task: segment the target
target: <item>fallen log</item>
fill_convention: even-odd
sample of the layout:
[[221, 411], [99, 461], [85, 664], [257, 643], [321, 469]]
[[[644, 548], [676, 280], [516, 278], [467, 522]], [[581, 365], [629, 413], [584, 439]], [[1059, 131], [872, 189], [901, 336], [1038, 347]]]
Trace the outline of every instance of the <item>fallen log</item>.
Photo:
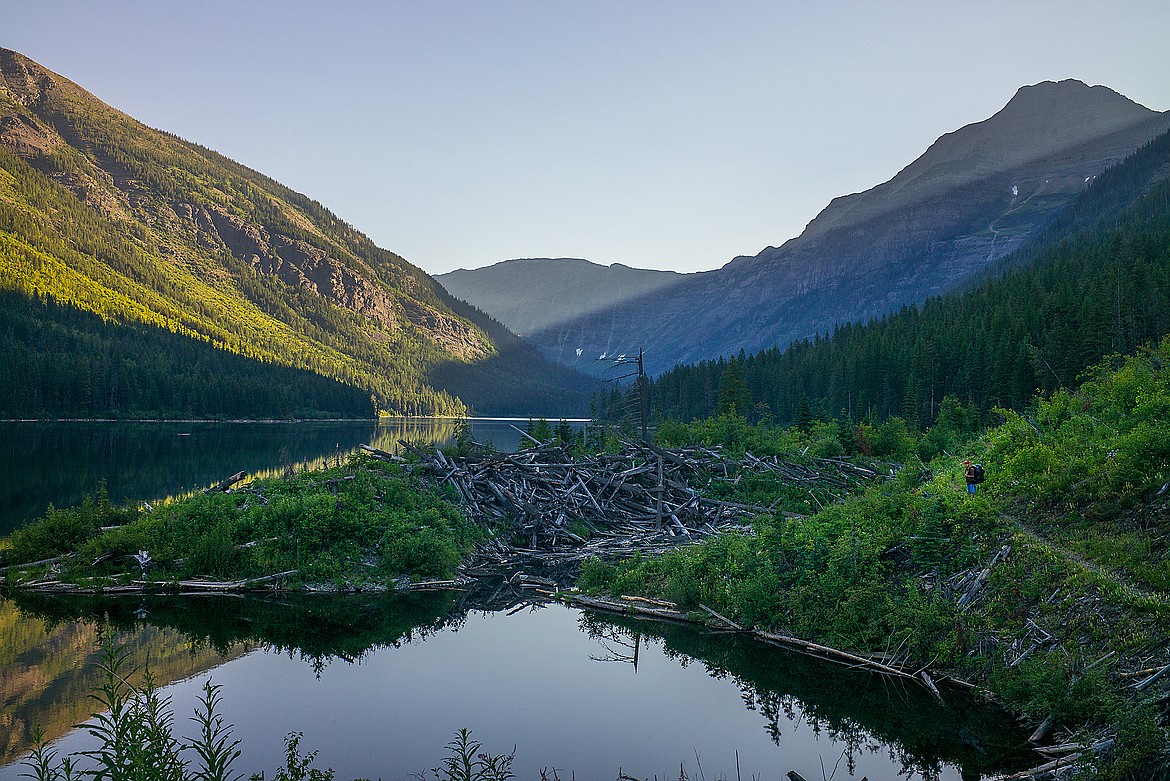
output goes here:
[[921, 679], [910, 673], [861, 656], [792, 636], [767, 632], [760, 630], [755, 630], [753, 634], [771, 643], [799, 650], [834, 661], [846, 662], [852, 665], [894, 676], [921, 682]]
[[570, 599], [571, 603], [576, 605], [626, 614], [632, 613], [662, 619], [690, 622], [689, 614], [680, 610], [663, 608], [644, 607], [636, 604], [623, 603], [618, 601], [599, 598], [588, 597], [581, 595], [572, 595]]
[[398, 462], [402, 462], [406, 460], [394, 453], [392, 453], [362, 443], [360, 450], [379, 459]]
[[211, 494], [224, 492], [228, 491], [231, 487], [245, 478], [247, 473], [245, 471], [241, 471], [215, 485], [204, 490], [204, 494]]
[[[269, 575], [233, 581], [217, 581], [195, 580], [174, 581], [173, 585], [191, 590], [214, 591], [230, 591], [243, 590], [298, 574], [300, 570], [292, 570]], [[163, 585], [162, 583], [135, 581], [145, 586], [152, 585]]]
[[926, 686], [939, 702], [943, 702], [942, 694], [933, 680], [926, 670], [920, 670], [919, 676]]
[[958, 601], [958, 607], [964, 611], [972, 602], [982, 586], [988, 578], [993, 567], [1010, 553], [1012, 548], [1011, 544], [1005, 544], [977, 574], [971, 584], [965, 588]]
[[1069, 753], [1056, 759], [1014, 774], [997, 777], [996, 781], [1033, 781], [1050, 776], [1058, 771], [1072, 768], [1080, 765], [1082, 752], [1098, 753], [1112, 746], [1114, 739], [1106, 738], [1087, 745], [1081, 744]]
[[1142, 680], [1133, 687], [1134, 691], [1141, 692], [1148, 688], [1167, 674], [1170, 670], [1170, 665], [1163, 667], [1157, 672]]
[[704, 610], [717, 620], [737, 631], [741, 632], [746, 631], [743, 627], [730, 619], [720, 614], [704, 604], [700, 603], [699, 607]]
[[32, 562], [0, 567], [0, 574], [18, 571], [44, 565], [48, 565], [60, 562], [73, 555], [71, 554], [65, 554]]

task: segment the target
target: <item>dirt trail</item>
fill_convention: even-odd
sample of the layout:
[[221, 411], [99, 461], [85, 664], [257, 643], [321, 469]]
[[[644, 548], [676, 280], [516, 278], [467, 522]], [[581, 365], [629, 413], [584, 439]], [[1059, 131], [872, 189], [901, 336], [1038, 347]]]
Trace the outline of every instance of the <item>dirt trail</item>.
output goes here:
[[1009, 521], [1031, 540], [1107, 580], [1117, 584], [1132, 597], [1155, 602], [1163, 606], [1170, 607], [1170, 601], [1162, 594], [1132, 582], [1123, 574], [1113, 569], [1105, 567], [1044, 537], [1014, 515], [1003, 515], [1004, 519]]

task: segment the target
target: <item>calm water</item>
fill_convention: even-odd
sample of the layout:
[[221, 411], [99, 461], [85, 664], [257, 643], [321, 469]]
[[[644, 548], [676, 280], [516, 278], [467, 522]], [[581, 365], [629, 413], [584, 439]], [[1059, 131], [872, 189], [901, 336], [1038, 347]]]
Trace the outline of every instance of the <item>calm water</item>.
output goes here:
[[[371, 421], [272, 423], [145, 423], [121, 422], [61, 423], [0, 423], [0, 473], [5, 476], [0, 488], [0, 536], [43, 514], [49, 502], [60, 508], [79, 504], [105, 481], [111, 500], [120, 504], [154, 500], [202, 489], [242, 470], [261, 475], [291, 465], [311, 465], [346, 456], [365, 443], [394, 453], [400, 439], [421, 444], [447, 443], [455, 434], [454, 420], [393, 418]], [[469, 420], [473, 437], [502, 450], [516, 450], [521, 437], [505, 420]], [[522, 429], [527, 421], [512, 421]]]
[[[408, 779], [438, 764], [457, 729], [467, 726], [492, 754], [516, 750], [518, 778], [536, 779], [541, 768], [559, 768], [563, 779], [615, 779], [621, 771], [640, 778], [678, 778], [680, 764], [690, 777], [785, 779], [791, 769], [810, 779], [972, 779], [1028, 764], [1020, 752], [1026, 737], [1002, 714], [957, 692], [948, 692], [945, 709], [923, 691], [736, 638], [668, 625], [605, 618], [558, 606], [536, 609], [456, 592], [413, 596], [360, 595], [289, 598], [72, 598], [29, 594], [0, 604], [0, 781], [17, 778], [24, 770], [14, 763], [28, 748], [32, 729], [40, 724], [66, 754], [91, 747], [87, 735], [69, 730], [90, 714], [98, 621], [112, 623], [138, 663], [147, 661], [164, 683], [183, 729], [207, 675], [224, 687], [224, 713], [244, 743], [238, 769], [246, 774], [279, 767], [287, 732], [304, 731], [303, 750], [320, 750], [319, 767], [334, 767], [338, 778]], [[364, 444], [395, 451], [399, 439], [427, 444], [449, 440], [456, 433], [452, 420], [401, 420], [339, 423], [0, 424], [0, 457], [6, 478], [0, 497], [0, 534], [41, 514], [47, 504], [76, 505], [104, 480], [114, 502], [140, 502], [200, 489], [242, 469], [255, 475], [344, 457]], [[521, 437], [504, 421], [472, 421], [472, 435], [504, 450], [515, 449]]]
[[[492, 754], [515, 751], [519, 779], [536, 779], [541, 768], [558, 768], [563, 778], [616, 779], [620, 771], [642, 778], [677, 778], [681, 764], [690, 778], [737, 778], [736, 759], [743, 778], [782, 779], [792, 769], [809, 779], [831, 777], [974, 779], [1028, 762], [1018, 751], [1026, 737], [998, 712], [959, 693], [949, 692], [945, 709], [922, 690], [736, 638], [678, 626], [607, 617], [558, 606], [490, 611], [469, 608], [466, 595], [446, 593], [403, 597], [391, 595], [287, 599], [64, 599], [23, 596], [18, 606], [0, 601], [1, 658], [15, 660], [0, 669], [0, 724], [21, 735], [37, 715], [71, 709], [70, 698], [85, 698], [77, 659], [54, 673], [50, 659], [30, 645], [40, 641], [75, 650], [100, 614], [123, 630], [136, 655], [162, 668], [179, 722], [184, 725], [207, 675], [224, 686], [224, 714], [244, 743], [237, 769], [247, 773], [279, 767], [286, 733], [303, 730], [302, 750], [319, 750], [318, 766], [335, 768], [338, 778], [406, 779], [437, 765], [456, 730], [467, 726]], [[56, 744], [65, 753], [93, 747], [86, 734], [73, 731]], [[19, 765], [0, 767], [0, 781], [18, 778]], [[25, 746], [9, 745], [5, 760], [10, 763]]]

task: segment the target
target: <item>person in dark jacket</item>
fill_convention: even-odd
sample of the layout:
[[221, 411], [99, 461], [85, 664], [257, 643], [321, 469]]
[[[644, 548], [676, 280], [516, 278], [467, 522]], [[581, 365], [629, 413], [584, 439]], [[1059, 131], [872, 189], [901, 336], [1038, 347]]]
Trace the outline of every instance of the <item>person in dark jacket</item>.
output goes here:
[[968, 494], [973, 496], [976, 494], [978, 482], [976, 466], [969, 460], [964, 460], [965, 476]]

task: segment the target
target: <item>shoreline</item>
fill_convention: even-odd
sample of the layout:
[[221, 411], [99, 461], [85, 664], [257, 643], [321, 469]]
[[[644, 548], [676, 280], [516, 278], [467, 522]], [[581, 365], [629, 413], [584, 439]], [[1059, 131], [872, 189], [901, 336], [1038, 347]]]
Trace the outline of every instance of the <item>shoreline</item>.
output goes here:
[[526, 422], [530, 420], [563, 421], [570, 423], [587, 423], [594, 422], [592, 418], [530, 416], [529, 417], [463, 416], [381, 416], [374, 418], [109, 418], [8, 418], [0, 419], [0, 424], [55, 423], [146, 423], [159, 424], [164, 423], [187, 424], [213, 423], [248, 424], [314, 423], [379, 423], [383, 421], [456, 421], [461, 420], [491, 422]]

